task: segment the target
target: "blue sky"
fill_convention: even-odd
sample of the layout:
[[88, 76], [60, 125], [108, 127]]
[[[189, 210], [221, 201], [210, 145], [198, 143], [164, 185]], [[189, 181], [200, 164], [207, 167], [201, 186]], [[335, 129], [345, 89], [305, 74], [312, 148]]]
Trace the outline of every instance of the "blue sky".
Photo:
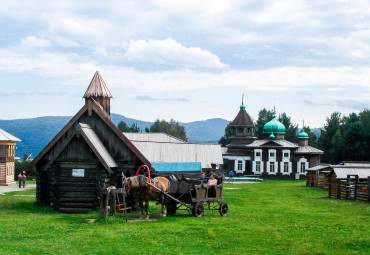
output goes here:
[[339, 111], [346, 114], [370, 107], [370, 1], [303, 1], [297, 0], [245, 1], [172, 1], [168, 0], [154, 1], [4, 1], [0, 1], [0, 113], [0, 119], [11, 119], [61, 115], [74, 115], [84, 104], [82, 97], [95, 71], [99, 70], [114, 97], [110, 107], [112, 112], [143, 120], [168, 119], [172, 118], [184, 122], [220, 117], [231, 121], [238, 112], [241, 101], [241, 94], [245, 93], [245, 104], [247, 110], [254, 120], [261, 108], [276, 109], [277, 113], [285, 112], [300, 126], [303, 120], [311, 127], [321, 127], [332, 112]]

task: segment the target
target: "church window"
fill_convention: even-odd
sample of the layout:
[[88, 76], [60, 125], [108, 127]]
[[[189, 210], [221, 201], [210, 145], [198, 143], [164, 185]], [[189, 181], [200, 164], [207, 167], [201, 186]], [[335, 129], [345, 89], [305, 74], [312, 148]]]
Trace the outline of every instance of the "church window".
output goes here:
[[284, 154], [284, 158], [288, 158], [289, 157], [289, 153], [285, 152]]
[[256, 152], [256, 157], [260, 157], [261, 156], [261, 152]]
[[243, 161], [239, 160], [238, 161], [238, 170], [241, 171], [242, 171], [242, 169]]
[[305, 166], [306, 166], [305, 162], [301, 162], [300, 170], [303, 174], [305, 171]]
[[256, 172], [260, 172], [261, 170], [261, 162], [260, 161], [256, 161]]
[[289, 172], [289, 162], [284, 162], [284, 172]]
[[275, 157], [275, 152], [270, 152], [270, 157]]
[[275, 172], [275, 162], [270, 162], [270, 172]]

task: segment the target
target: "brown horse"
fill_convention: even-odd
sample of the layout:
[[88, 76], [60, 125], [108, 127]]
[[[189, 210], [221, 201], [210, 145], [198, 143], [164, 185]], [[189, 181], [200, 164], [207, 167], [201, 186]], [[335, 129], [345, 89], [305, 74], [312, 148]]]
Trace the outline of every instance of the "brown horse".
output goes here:
[[[133, 189], [139, 189], [139, 202], [141, 209], [141, 218], [149, 219], [149, 213], [148, 209], [149, 205], [149, 200], [154, 199], [158, 200], [161, 204], [161, 217], [166, 217], [166, 209], [165, 207], [167, 203], [167, 197], [161, 192], [153, 188], [146, 184], [150, 180], [146, 177], [142, 176], [138, 176], [128, 177], [124, 179], [124, 186], [126, 191], [129, 192]], [[150, 183], [160, 190], [165, 192], [169, 191], [170, 184], [169, 180], [164, 177], [155, 177]], [[145, 201], [145, 206], [143, 205]]]

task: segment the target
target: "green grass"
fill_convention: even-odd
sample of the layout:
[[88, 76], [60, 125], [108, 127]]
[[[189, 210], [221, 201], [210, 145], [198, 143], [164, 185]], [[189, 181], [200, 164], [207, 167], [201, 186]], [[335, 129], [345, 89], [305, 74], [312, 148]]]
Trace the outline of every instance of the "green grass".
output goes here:
[[87, 219], [98, 218], [99, 214], [95, 212], [87, 214], [73, 215], [58, 213], [47, 208], [35, 206], [34, 197], [13, 195], [34, 195], [34, 191], [15, 192], [0, 196], [0, 254], [172, 254], [370, 254], [370, 208], [368, 203], [328, 199], [326, 190], [304, 187], [304, 181], [265, 181], [261, 183], [249, 184], [226, 184], [225, 187], [234, 189], [225, 189], [224, 196], [230, 208], [229, 216], [221, 218], [217, 212], [205, 211], [205, 216], [197, 219], [184, 211], [166, 218], [158, 218], [159, 206], [151, 205], [151, 211], [155, 210], [151, 216], [158, 220], [151, 222], [125, 222], [122, 214], [88, 224]]

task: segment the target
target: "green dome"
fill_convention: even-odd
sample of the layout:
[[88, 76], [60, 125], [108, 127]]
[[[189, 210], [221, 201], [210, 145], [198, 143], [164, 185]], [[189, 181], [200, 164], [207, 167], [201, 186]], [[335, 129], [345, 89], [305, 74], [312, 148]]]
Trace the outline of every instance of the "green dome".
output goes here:
[[285, 134], [285, 126], [275, 118], [273, 118], [270, 122], [266, 123], [263, 128], [263, 133], [270, 133], [281, 134]]
[[299, 139], [307, 139], [310, 137], [308, 135], [304, 130], [303, 128], [302, 131], [299, 133], [298, 138]]
[[245, 110], [245, 106], [242, 104], [240, 107], [241, 110]]

